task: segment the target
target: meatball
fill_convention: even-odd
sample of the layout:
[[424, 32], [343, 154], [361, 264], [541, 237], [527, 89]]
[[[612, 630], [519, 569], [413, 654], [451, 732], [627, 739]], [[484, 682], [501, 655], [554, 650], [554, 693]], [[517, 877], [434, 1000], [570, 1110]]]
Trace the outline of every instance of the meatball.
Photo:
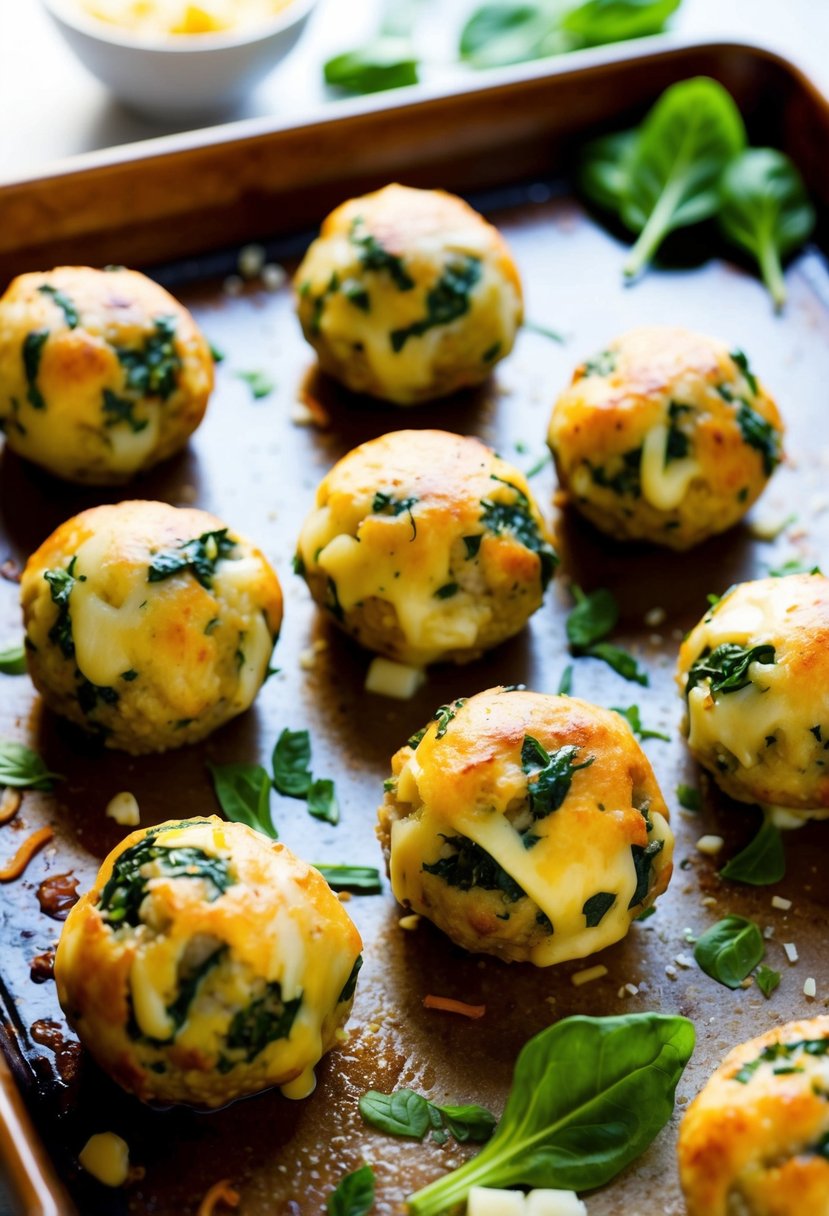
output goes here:
[[370, 195], [347, 201], [330, 214], [295, 274], [298, 313], [305, 337], [317, 352], [322, 369], [351, 389], [406, 406], [436, 398], [485, 380], [496, 363], [510, 352], [523, 316], [522, 291], [517, 269], [501, 234], [459, 198], [439, 190], [418, 190], [394, 184]]
[[16, 277], [0, 300], [0, 422], [10, 448], [59, 477], [80, 483], [119, 484], [179, 451], [202, 420], [213, 384], [213, 362], [210, 349], [187, 310], [159, 285], [139, 273], [121, 268], [104, 271], [85, 267], [59, 267], [47, 273], [31, 273]]
[[677, 328], [654, 326], [631, 331], [576, 369], [572, 383], [553, 407], [548, 438], [562, 487], [572, 504], [599, 529], [621, 540], [644, 540], [682, 551], [736, 524], [759, 496], [781, 457], [782, 424], [775, 404], [750, 369], [744, 354], [714, 339]]
[[825, 818], [829, 811], [829, 578], [806, 574], [758, 580], [736, 585], [713, 606], [687, 637], [680, 648], [677, 679], [688, 708], [683, 726], [692, 753], [727, 794], [740, 801], [784, 808], [799, 818]]
[[432, 722], [394, 756], [376, 831], [386, 855], [393, 893], [401, 904], [429, 918], [456, 943], [468, 950], [543, 966], [586, 956], [624, 938], [632, 921], [667, 887], [672, 867], [673, 840], [668, 812], [649, 763], [625, 720], [618, 714], [577, 699], [498, 687], [439, 708]]
[[432, 430], [395, 432], [363, 444], [345, 456], [319, 484], [315, 506], [303, 525], [295, 564], [316, 599], [351, 636], [369, 649], [405, 663], [421, 665], [441, 660], [466, 661], [519, 632], [539, 605], [557, 559], [549, 543], [546, 527], [523, 475], [476, 439]]
[[208, 512], [141, 501], [94, 507], [63, 523], [29, 559], [20, 582], [30, 676], [49, 707], [115, 747], [134, 753], [160, 751], [198, 740], [250, 706], [264, 681], [283, 612], [279, 581], [261, 552]]
[[680, 1178], [689, 1216], [823, 1216], [829, 1213], [829, 1089], [829, 1016], [819, 1016], [812, 1019], [788, 1023], [740, 1045], [731, 1051], [686, 1111], [680, 1127], [678, 1146]]
[[54, 962], [58, 996], [68, 1020], [95, 1059], [118, 1083], [144, 1100], [216, 1107], [271, 1086], [280, 1086], [287, 1097], [303, 1098], [314, 1089], [314, 1066], [334, 1044], [350, 1011], [360, 962], [361, 939], [354, 925], [320, 874], [281, 845], [240, 823], [226, 823], [215, 816], [167, 823], [131, 834], [106, 857], [93, 888], [73, 907], [64, 925]]

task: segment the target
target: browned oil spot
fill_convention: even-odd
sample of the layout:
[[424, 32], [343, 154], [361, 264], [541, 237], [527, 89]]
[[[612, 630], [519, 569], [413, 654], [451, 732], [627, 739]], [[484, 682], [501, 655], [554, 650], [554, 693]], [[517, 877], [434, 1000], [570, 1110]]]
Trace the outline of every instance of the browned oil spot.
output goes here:
[[32, 959], [30, 966], [30, 976], [33, 982], [39, 984], [44, 983], [54, 978], [54, 967], [55, 953], [54, 949], [49, 949]]
[[66, 919], [71, 909], [78, 900], [79, 896], [77, 891], [78, 879], [70, 873], [54, 875], [42, 882], [37, 889], [37, 897], [42, 911], [53, 919], [61, 921]]
[[78, 1069], [81, 1052], [80, 1044], [74, 1040], [67, 1040], [59, 1023], [51, 1019], [42, 1019], [33, 1023], [30, 1028], [30, 1033], [33, 1040], [51, 1050], [55, 1056], [55, 1065], [59, 1075], [64, 1084], [70, 1084], [75, 1077]]

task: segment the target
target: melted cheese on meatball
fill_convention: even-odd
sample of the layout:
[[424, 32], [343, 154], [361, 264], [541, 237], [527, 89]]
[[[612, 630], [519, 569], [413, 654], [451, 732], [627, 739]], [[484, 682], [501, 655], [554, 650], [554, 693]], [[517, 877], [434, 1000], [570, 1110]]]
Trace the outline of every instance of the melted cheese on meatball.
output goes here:
[[677, 679], [688, 703], [686, 731], [692, 752], [734, 798], [792, 809], [807, 815], [824, 815], [829, 804], [829, 753], [824, 745], [829, 741], [829, 659], [825, 658], [829, 635], [829, 581], [821, 576], [802, 575], [759, 580], [734, 587], [697, 625], [682, 645]]
[[403, 748], [393, 764], [396, 780], [380, 812], [379, 834], [388, 849], [391, 886], [399, 902], [432, 919], [460, 945], [543, 966], [588, 955], [624, 937], [634, 917], [668, 884], [673, 844], [667, 811], [647, 761], [622, 718], [576, 699], [497, 689], [443, 708], [416, 747]]

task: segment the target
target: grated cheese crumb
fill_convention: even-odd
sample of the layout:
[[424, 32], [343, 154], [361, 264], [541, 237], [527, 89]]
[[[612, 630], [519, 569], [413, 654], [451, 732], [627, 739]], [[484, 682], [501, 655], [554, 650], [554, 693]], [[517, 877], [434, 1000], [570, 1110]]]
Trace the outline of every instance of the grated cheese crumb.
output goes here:
[[804, 983], [803, 990], [804, 996], [809, 999], [814, 999], [816, 996], [816, 980], [812, 977], [808, 977]]
[[106, 815], [122, 826], [135, 826], [140, 824], [140, 814], [138, 802], [133, 794], [126, 790], [115, 795], [108, 803], [105, 811]]
[[280, 289], [287, 280], [287, 273], [283, 267], [276, 263], [267, 263], [262, 267], [261, 275], [265, 288], [269, 291], [276, 291]]
[[650, 628], [655, 628], [663, 624], [667, 615], [665, 609], [661, 607], [653, 607], [644, 614], [644, 624]]
[[678, 973], [675, 967], [669, 964], [665, 968], [665, 974], [669, 979], [674, 980], [677, 978]]
[[422, 669], [397, 662], [379, 656], [374, 658], [369, 667], [364, 684], [365, 691], [399, 700], [409, 700], [426, 681], [426, 675]]
[[763, 937], [767, 940], [771, 939], [774, 935], [774, 926], [769, 925], [764, 927], [763, 932]]
[[241, 276], [246, 279], [253, 279], [259, 276], [263, 269], [266, 259], [266, 249], [260, 244], [250, 244], [245, 246], [240, 250], [237, 261], [237, 268]]
[[409, 931], [415, 930], [419, 925], [421, 918], [419, 914], [412, 914], [401, 917], [398, 922], [400, 928]]
[[792, 907], [792, 901], [777, 895], [774, 895], [771, 901], [772, 906], [776, 909], [787, 911]]
[[639, 992], [639, 988], [634, 983], [629, 982], [624, 985], [625, 991], [631, 996], [636, 996]]
[[678, 966], [684, 969], [692, 968], [694, 965], [694, 960], [684, 953], [680, 953], [675, 956], [674, 961]]
[[586, 968], [572, 974], [571, 979], [572, 984], [577, 987], [601, 978], [608, 974], [608, 969], [604, 964], [600, 964]]
[[308, 648], [300, 652], [299, 659], [299, 665], [301, 669], [307, 671], [312, 669], [315, 665], [317, 656], [316, 651], [312, 648]]
[[708, 907], [712, 907], [716, 906], [717, 902], [717, 898], [713, 896], [706, 896], [701, 900], [702, 905]]
[[795, 964], [798, 960], [799, 956], [795, 943], [789, 942], [787, 943], [783, 943], [783, 948], [790, 964]]
[[696, 843], [696, 847], [698, 851], [706, 855], [713, 856], [717, 855], [722, 849], [724, 845], [724, 839], [720, 836], [711, 834], [707, 834], [699, 838]]

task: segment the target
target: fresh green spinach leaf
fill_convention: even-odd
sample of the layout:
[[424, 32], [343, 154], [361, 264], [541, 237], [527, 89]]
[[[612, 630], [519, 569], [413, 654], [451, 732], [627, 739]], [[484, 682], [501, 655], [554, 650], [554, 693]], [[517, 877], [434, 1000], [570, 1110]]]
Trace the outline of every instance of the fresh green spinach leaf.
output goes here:
[[716, 214], [720, 204], [719, 184], [726, 165], [745, 148], [746, 138], [742, 118], [730, 94], [718, 83], [709, 77], [698, 77], [669, 86], [652, 108], [641, 127], [627, 170], [627, 180], [621, 203], [621, 219], [639, 236], [624, 265], [625, 277], [634, 278], [649, 264], [665, 237], [675, 229], [699, 222]]
[[0, 651], [0, 673], [8, 675], [20, 675], [26, 673], [27, 668], [24, 645], [22, 643], [9, 646]]
[[286, 727], [281, 733], [274, 748], [272, 763], [274, 785], [278, 792], [289, 797], [304, 798], [308, 796], [312, 783], [312, 777], [310, 768], [311, 758], [310, 734], [307, 730], [292, 731]]
[[0, 739], [0, 787], [7, 786], [47, 791], [52, 788], [53, 781], [62, 779], [60, 775], [48, 770], [40, 757], [33, 750], [18, 742], [6, 739]]
[[737, 989], [751, 972], [764, 957], [765, 948], [761, 932], [754, 922], [738, 915], [730, 915], [709, 928], [698, 940], [694, 949], [694, 956], [701, 969], [714, 980], [732, 989]]
[[414, 1091], [404, 1088], [388, 1095], [370, 1089], [359, 1101], [359, 1112], [368, 1124], [392, 1135], [422, 1140], [427, 1131], [431, 1128], [438, 1132], [445, 1128], [458, 1142], [482, 1142], [491, 1138], [497, 1122], [491, 1112], [478, 1105], [436, 1105]]
[[340, 816], [339, 804], [336, 795], [334, 781], [327, 778], [321, 778], [312, 780], [307, 793], [307, 804], [308, 812], [314, 817], [335, 826], [339, 822]]
[[778, 311], [783, 307], [787, 297], [781, 263], [783, 258], [802, 245], [812, 233], [816, 220], [815, 211], [797, 168], [783, 152], [769, 148], [752, 148], [744, 151], [727, 166], [720, 182], [721, 205], [717, 213], [718, 224], [727, 238], [750, 253], [757, 261], [764, 282]]
[[325, 62], [323, 72], [326, 84], [354, 94], [367, 94], [417, 84], [419, 80], [419, 63], [409, 38], [380, 35], [359, 48], [337, 54]]
[[600, 1018], [576, 1016], [561, 1020], [530, 1040], [519, 1055], [506, 1107], [494, 1136], [480, 1154], [456, 1170], [408, 1197], [412, 1216], [436, 1216], [465, 1201], [472, 1186], [500, 1187], [520, 1186], [585, 1190], [602, 1186], [645, 1150], [671, 1116], [676, 1086], [694, 1047], [694, 1027], [686, 1018], [650, 1013]]
[[576, 36], [582, 46], [597, 46], [661, 33], [670, 18], [680, 6], [681, 0], [584, 0], [573, 7], [566, 8], [560, 20], [561, 27], [570, 34]]
[[278, 833], [271, 816], [270, 803], [271, 777], [262, 765], [251, 763], [214, 764], [209, 761], [207, 766], [212, 778], [216, 795], [223, 812], [230, 821], [243, 823], [273, 839], [278, 839]]
[[689, 811], [694, 812], [700, 811], [702, 803], [700, 791], [694, 787], [684, 783], [680, 783], [676, 789], [676, 795], [681, 807]]
[[613, 711], [621, 715], [627, 721], [636, 737], [643, 741], [652, 738], [670, 742], [670, 736], [662, 732], [654, 731], [644, 727], [641, 721], [640, 709], [636, 704], [626, 708], [612, 707]]
[[260, 369], [236, 372], [236, 377], [246, 383], [254, 400], [259, 400], [267, 397], [273, 392], [276, 386], [273, 378]]
[[570, 40], [563, 38], [557, 29], [554, 10], [550, 3], [527, 3], [508, 0], [504, 2], [487, 3], [475, 10], [467, 20], [461, 32], [459, 51], [461, 59], [480, 69], [502, 66], [538, 59], [550, 54], [569, 49]]
[[[631, 163], [638, 138], [638, 130], [630, 130], [602, 136], [588, 143], [583, 150], [580, 158], [577, 177], [577, 184], [584, 195], [597, 206], [616, 215], [620, 214], [628, 183]], [[602, 352], [613, 359], [612, 365], [607, 370], [591, 369], [589, 361], [583, 375], [608, 375], [615, 369], [615, 356], [613, 352]]]
[[780, 985], [781, 979], [781, 974], [764, 964], [760, 964], [757, 968], [754, 976], [756, 984], [766, 999], [769, 999], [773, 991]]
[[607, 642], [600, 642], [593, 645], [583, 652], [586, 656], [596, 658], [606, 663], [615, 671], [625, 679], [645, 686], [649, 685], [649, 675], [639, 664], [633, 655], [619, 647]]
[[382, 888], [379, 870], [375, 867], [354, 865], [319, 863], [312, 863], [334, 891], [355, 891], [367, 894], [375, 894], [380, 892]]
[[756, 886], [769, 885], [778, 882], [784, 877], [786, 867], [785, 854], [781, 832], [770, 818], [766, 818], [761, 827], [748, 846], [728, 862], [720, 872], [720, 877]]
[[576, 603], [566, 619], [566, 630], [568, 641], [571, 647], [580, 651], [585, 650], [610, 634], [618, 621], [619, 611], [615, 598], [609, 590], [600, 587], [586, 595], [578, 585], [572, 584], [571, 591]]
[[361, 1168], [344, 1176], [326, 1202], [327, 1216], [367, 1216], [373, 1207], [375, 1194], [375, 1177], [371, 1165], [365, 1163]]

